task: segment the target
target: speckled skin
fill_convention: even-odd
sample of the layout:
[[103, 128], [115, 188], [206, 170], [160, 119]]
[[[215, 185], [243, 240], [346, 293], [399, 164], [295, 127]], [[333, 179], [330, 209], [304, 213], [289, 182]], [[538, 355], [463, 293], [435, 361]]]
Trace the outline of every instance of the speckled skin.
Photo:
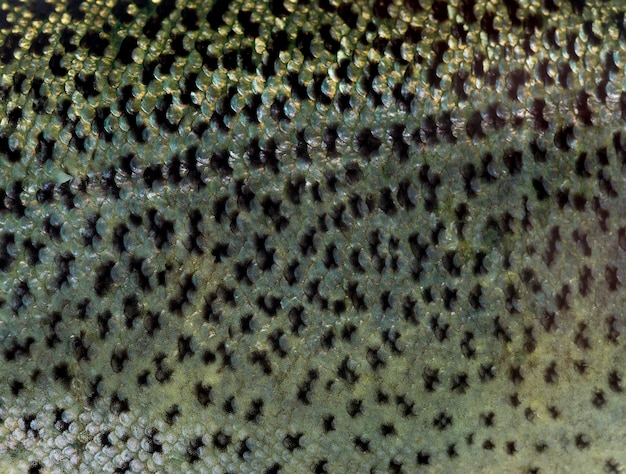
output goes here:
[[195, 472], [242, 473], [445, 472], [620, 472], [626, 462], [624, 366], [626, 236], [625, 23], [621, 2], [421, 0], [340, 3], [336, 0], [219, 3], [162, 1], [49, 3], [41, 0], [5, 3], [0, 9], [0, 351], [0, 469], [4, 472]]

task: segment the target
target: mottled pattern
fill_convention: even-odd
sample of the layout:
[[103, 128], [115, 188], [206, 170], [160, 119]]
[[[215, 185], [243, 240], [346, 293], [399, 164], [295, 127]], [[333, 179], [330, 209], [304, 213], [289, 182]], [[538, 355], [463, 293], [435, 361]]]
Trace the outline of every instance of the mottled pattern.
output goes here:
[[343, 1], [335, 0], [197, 2], [12, 0], [0, 6], [0, 160], [0, 469], [4, 472], [212, 472], [217, 473], [620, 472], [626, 464], [626, 395], [624, 391], [626, 279], [626, 91], [626, 30], [622, 2], [571, 0], [407, 0]]

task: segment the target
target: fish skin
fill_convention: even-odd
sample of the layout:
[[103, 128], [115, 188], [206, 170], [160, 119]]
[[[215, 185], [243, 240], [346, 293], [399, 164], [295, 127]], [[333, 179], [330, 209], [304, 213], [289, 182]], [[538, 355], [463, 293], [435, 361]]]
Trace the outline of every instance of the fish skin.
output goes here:
[[441, 2], [251, 2], [244, 0], [227, 3], [139, 2], [9, 2], [0, 9], [0, 228], [0, 367], [0, 465], [5, 472], [449, 472], [619, 472], [626, 462], [621, 421], [626, 407], [623, 394], [626, 225], [624, 206], [625, 181], [624, 10], [617, 2]]

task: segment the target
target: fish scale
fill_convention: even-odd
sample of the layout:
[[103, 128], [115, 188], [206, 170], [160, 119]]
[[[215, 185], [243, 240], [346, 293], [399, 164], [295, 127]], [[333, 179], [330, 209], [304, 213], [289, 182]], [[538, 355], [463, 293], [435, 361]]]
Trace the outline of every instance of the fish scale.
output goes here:
[[0, 466], [7, 472], [454, 472], [619, 472], [624, 466], [623, 324], [626, 221], [620, 196], [625, 192], [624, 12], [617, 1], [361, 1], [183, 2], [54, 2], [13, 1], [0, 8], [0, 335], [4, 380], [0, 385]]

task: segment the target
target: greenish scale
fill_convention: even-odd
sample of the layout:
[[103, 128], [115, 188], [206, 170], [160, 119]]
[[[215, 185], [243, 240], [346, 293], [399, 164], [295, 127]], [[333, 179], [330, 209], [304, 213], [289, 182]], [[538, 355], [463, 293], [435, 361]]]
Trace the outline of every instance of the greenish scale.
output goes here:
[[360, 2], [275, 0], [271, 2], [79, 1], [50, 3], [41, 0], [3, 3], [0, 9], [0, 363], [0, 465], [3, 472], [105, 472], [324, 473], [347, 472], [620, 472], [624, 465], [624, 323], [626, 250], [625, 183], [626, 148], [624, 74], [626, 47], [625, 11], [617, 1], [422, 0]]

